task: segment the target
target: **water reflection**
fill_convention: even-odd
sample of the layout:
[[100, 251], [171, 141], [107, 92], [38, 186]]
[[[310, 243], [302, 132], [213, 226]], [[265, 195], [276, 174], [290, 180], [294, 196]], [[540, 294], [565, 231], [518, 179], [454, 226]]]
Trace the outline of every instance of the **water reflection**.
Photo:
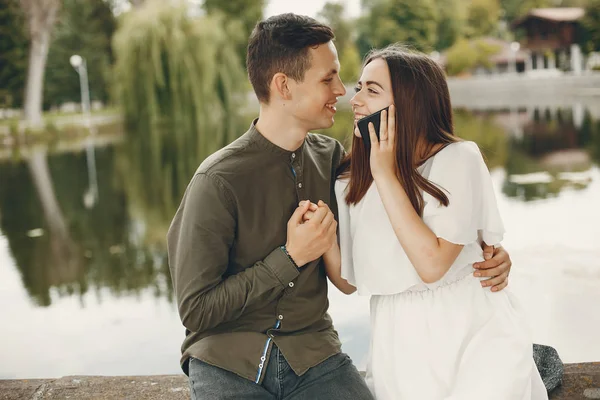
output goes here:
[[8, 241], [9, 248], [28, 294], [39, 306], [48, 306], [52, 303], [50, 293], [53, 288], [58, 296], [76, 295], [81, 297], [91, 288], [97, 290], [106, 286], [117, 296], [137, 292], [146, 287], [154, 288], [154, 293], [158, 296], [172, 297], [172, 290], [163, 248], [157, 250], [136, 239], [136, 233], [140, 224], [130, 215], [125, 187], [129, 182], [117, 169], [117, 149], [108, 147], [95, 152], [95, 159], [99, 165], [97, 182], [98, 206], [88, 210], [83, 197], [90, 189], [86, 152], [65, 154], [47, 157], [45, 153], [33, 153], [28, 161], [14, 164], [8, 163], [0, 164], [0, 228]]
[[[132, 306], [137, 298], [146, 318], [148, 333], [146, 340], [151, 347], [172, 349], [168, 356], [176, 372], [177, 346], [166, 346], [164, 337], [153, 335], [156, 325], [169, 325], [169, 343], [179, 343], [182, 334], [173, 305], [173, 294], [167, 262], [165, 237], [168, 226], [189, 180], [200, 162], [214, 147], [201, 148], [200, 142], [191, 141], [183, 145], [165, 134], [147, 136], [130, 132], [122, 143], [102, 147], [80, 146], [80, 150], [57, 154], [38, 149], [24, 154], [24, 159], [0, 161], [0, 234], [5, 238], [10, 256], [8, 271], [0, 264], [0, 282], [7, 280], [26, 290], [23, 299], [13, 299], [19, 318], [36, 321], [31, 308], [16, 305], [32, 300], [36, 307], [48, 307], [50, 313], [58, 314], [70, 309], [66, 304], [70, 299], [79, 301], [81, 309], [94, 310], [103, 329], [111, 329], [117, 342], [129, 334], [134, 344], [138, 326], [132, 323], [122, 328], [132, 331], [124, 332], [113, 326], [111, 314], [119, 304]], [[474, 112], [455, 110], [455, 130], [460, 137], [477, 142], [483, 150], [507, 211], [506, 222], [514, 226], [530, 215], [561, 222], [569, 214], [574, 200], [598, 198], [598, 166], [600, 162], [600, 123], [587, 112], [579, 114], [571, 110], [535, 111], [509, 109], [501, 112]], [[574, 248], [588, 250], [584, 264], [597, 256], [579, 237], [575, 244], [562, 237], [560, 250], [553, 244], [559, 234], [569, 228], [534, 229], [537, 222], [529, 221], [527, 238], [517, 237], [524, 250], [514, 250], [514, 257], [535, 268], [541, 250], [549, 246], [557, 252], [550, 258], [561, 268], [574, 265], [570, 257]], [[347, 349], [357, 361], [366, 355], [366, 331], [357, 328], [355, 311], [364, 305], [355, 298], [340, 297], [333, 290], [330, 299], [334, 318]], [[335, 126], [325, 132], [348, 145], [353, 122], [352, 114], [346, 110], [337, 114]], [[147, 299], [153, 295], [168, 311], [155, 321]], [[124, 373], [162, 373], [166, 371], [158, 362], [147, 359], [152, 365], [146, 370], [123, 369]], [[58, 374], [112, 373], [105, 370], [67, 369]], [[8, 332], [8, 341], [26, 340], [28, 334], [14, 329]], [[586, 238], [598, 231], [592, 217], [583, 220], [588, 221]], [[239, 132], [244, 131], [252, 117], [239, 118]], [[67, 357], [68, 345], [62, 337], [55, 339], [63, 344], [62, 357]], [[590, 286], [597, 283], [597, 272], [589, 272]], [[27, 372], [17, 372], [17, 377], [27, 377]], [[132, 350], [128, 359], [140, 356]], [[39, 377], [49, 375], [43, 369]], [[573, 281], [574, 288], [583, 283]], [[530, 200], [545, 200], [538, 204]]]
[[558, 110], [552, 113], [548, 110], [541, 112], [536, 109], [531, 120], [524, 124], [522, 136], [512, 136], [509, 143], [511, 156], [505, 166], [507, 176], [502, 189], [507, 196], [514, 197], [527, 201], [557, 196], [562, 190], [569, 189], [579, 190], [587, 188], [591, 181], [591, 166], [600, 161], [597, 157], [600, 150], [600, 124], [592, 119], [589, 113], [586, 113], [581, 124], [571, 110]]
[[[188, 149], [183, 153], [162, 134], [160, 144], [153, 143], [141, 134], [129, 134], [123, 144], [97, 149], [87, 145], [83, 151], [52, 156], [40, 149], [32, 152], [23, 162], [0, 164], [0, 228], [7, 238], [15, 263], [30, 296], [41, 306], [51, 305], [51, 288], [61, 295], [82, 295], [92, 288], [97, 289], [107, 287], [117, 296], [136, 292], [151, 286], [156, 296], [173, 297], [166, 259], [165, 234], [187, 184], [198, 164], [209, 153]], [[522, 123], [518, 132], [512, 129], [515, 116], [514, 111], [490, 113], [455, 110], [455, 130], [460, 137], [477, 142], [483, 150], [490, 169], [501, 168], [506, 171], [502, 191], [506, 196], [526, 201], [554, 197], [567, 188], [578, 190], [585, 189], [591, 182], [590, 167], [600, 161], [600, 124], [585, 113], [581, 126], [577, 127], [572, 111], [534, 112], [532, 118], [523, 118], [525, 111], [518, 112], [517, 117]], [[353, 121], [351, 112], [339, 112], [335, 126], [324, 132], [348, 144]], [[251, 117], [240, 118], [239, 127], [249, 124]]]

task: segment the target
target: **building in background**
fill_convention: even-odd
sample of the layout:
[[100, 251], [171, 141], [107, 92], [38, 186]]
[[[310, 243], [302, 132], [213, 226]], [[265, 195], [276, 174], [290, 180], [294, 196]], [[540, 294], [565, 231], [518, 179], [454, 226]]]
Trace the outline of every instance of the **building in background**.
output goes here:
[[523, 30], [525, 35], [520, 44], [522, 49], [529, 52], [529, 59], [526, 63], [525, 72], [552, 73], [558, 70], [571, 71], [576, 74], [581, 74], [584, 65], [582, 53], [579, 44], [583, 29], [581, 25], [581, 20], [585, 14], [584, 8], [572, 7], [570, 8], [546, 8], [532, 9], [528, 14], [514, 21], [511, 25], [512, 30]]

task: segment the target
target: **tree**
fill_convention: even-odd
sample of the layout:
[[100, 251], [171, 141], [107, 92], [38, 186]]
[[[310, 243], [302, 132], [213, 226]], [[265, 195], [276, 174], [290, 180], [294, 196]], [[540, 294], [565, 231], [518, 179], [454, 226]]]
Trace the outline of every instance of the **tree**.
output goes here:
[[30, 40], [30, 44], [28, 60], [28, 68], [25, 95], [25, 100], [24, 115], [25, 119], [30, 126], [37, 127], [42, 126], [42, 99], [44, 79], [44, 73], [50, 44], [51, 34], [61, 4], [61, 0], [19, 0], [26, 17]]
[[491, 68], [491, 64], [490, 57], [496, 54], [501, 50], [500, 46], [488, 43], [482, 39], [470, 41], [464, 38], [459, 40], [446, 52], [446, 68], [449, 75], [457, 75], [471, 70], [478, 67]]
[[110, 70], [113, 60], [111, 45], [112, 37], [116, 28], [116, 21], [109, 4], [104, 0], [64, 0], [60, 19], [56, 24], [48, 58], [44, 91], [44, 102], [46, 107], [52, 104], [59, 104], [69, 101], [80, 102], [80, 86], [77, 74], [70, 64], [69, 59], [71, 55], [78, 54], [86, 59], [88, 72], [91, 99], [107, 102], [109, 97], [110, 75]]
[[[500, 0], [500, 5], [503, 11], [503, 14], [506, 21], [511, 22], [520, 17], [524, 16], [531, 10], [535, 8], [544, 8], [561, 6], [568, 6], [565, 4], [559, 4], [560, 0], [556, 1], [557, 0]], [[563, 0], [563, 3], [567, 2]], [[570, 0], [573, 1], [577, 0]]]
[[439, 18], [437, 26], [437, 41], [435, 47], [438, 50], [443, 50], [448, 48], [454, 44], [458, 38], [462, 37], [465, 31], [467, 8], [462, 0], [436, 0], [436, 6], [439, 11]]
[[584, 39], [586, 43], [583, 43], [583, 48], [588, 51], [600, 51], [600, 0], [590, 0], [588, 6], [587, 4], [585, 15], [581, 23], [584, 31]]
[[355, 44], [351, 43], [346, 47], [340, 60], [341, 69], [340, 73], [340, 77], [343, 83], [353, 83], [357, 81], [359, 77], [361, 66], [361, 58], [357, 48]]
[[210, 15], [215, 15], [222, 14], [227, 20], [238, 21], [241, 25], [241, 29], [238, 34], [232, 38], [236, 43], [237, 52], [241, 61], [245, 66], [247, 42], [247, 39], [254, 27], [263, 17], [263, 12], [265, 5], [265, 0], [230, 0], [226, 1], [220, 0], [205, 0], [204, 5], [206, 12]]
[[335, 40], [336, 46], [340, 60], [342, 59], [345, 51], [353, 42], [353, 37], [352, 22], [344, 18], [345, 8], [343, 4], [337, 3], [327, 2], [318, 14], [317, 18], [321, 20], [326, 24], [333, 29], [335, 36]]
[[366, 52], [371, 47], [382, 47], [394, 43], [399, 42], [425, 52], [431, 51], [436, 43], [438, 13], [433, 0], [372, 0], [367, 3], [368, 12], [358, 25], [363, 27], [359, 41], [361, 52]]
[[117, 96], [122, 107], [130, 136], [127, 144], [137, 147], [131, 151], [142, 155], [147, 162], [139, 171], [152, 177], [154, 191], [148, 200], [167, 214], [174, 211], [166, 195], [175, 192], [185, 184], [202, 159], [236, 138], [240, 131], [236, 116], [247, 94], [246, 75], [236, 52], [235, 43], [230, 38], [236, 34], [224, 19], [212, 16], [191, 17], [183, 0], [175, 5], [171, 2], [164, 4], [158, 0], [149, 2], [124, 16], [113, 40], [116, 59], [114, 72]]
[[341, 66], [340, 76], [343, 82], [352, 82], [356, 81], [360, 69], [361, 61], [360, 55], [357, 50], [354, 38], [353, 21], [344, 18], [345, 10], [344, 4], [327, 2], [319, 13], [317, 18], [321, 20], [333, 29], [335, 36], [335, 42]]
[[18, 0], [0, 0], [0, 82], [2, 82], [0, 89], [0, 108], [5, 107], [21, 107], [23, 99], [23, 89], [25, 86], [25, 80], [27, 68], [27, 52], [28, 42], [26, 32], [24, 28], [24, 16], [20, 8]]
[[468, 27], [466, 32], [468, 37], [479, 37], [488, 36], [498, 29], [497, 28], [500, 16], [500, 5], [498, 0], [471, 0], [468, 11], [467, 23]]

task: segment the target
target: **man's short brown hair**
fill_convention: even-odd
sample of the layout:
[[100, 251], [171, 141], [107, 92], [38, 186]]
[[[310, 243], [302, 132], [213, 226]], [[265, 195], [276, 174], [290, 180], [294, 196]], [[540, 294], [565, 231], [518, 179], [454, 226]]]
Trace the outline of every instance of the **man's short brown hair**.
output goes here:
[[310, 17], [287, 13], [271, 17], [264, 21], [259, 22], [255, 27], [250, 37], [247, 52], [247, 67], [249, 79], [260, 102], [269, 103], [269, 89], [270, 81], [276, 73], [280, 72], [297, 81], [303, 81], [305, 72], [311, 64], [309, 49], [328, 42], [334, 39], [334, 35], [332, 29]]

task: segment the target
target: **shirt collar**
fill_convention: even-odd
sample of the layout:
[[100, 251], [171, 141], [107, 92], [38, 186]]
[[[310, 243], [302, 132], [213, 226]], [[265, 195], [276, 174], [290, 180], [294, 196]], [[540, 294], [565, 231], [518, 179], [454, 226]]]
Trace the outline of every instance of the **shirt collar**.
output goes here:
[[258, 147], [271, 153], [278, 157], [288, 160], [292, 160], [295, 158], [299, 159], [302, 156], [305, 145], [306, 140], [304, 140], [302, 144], [299, 148], [294, 151], [289, 151], [280, 147], [269, 140], [264, 136], [256, 129], [256, 124], [259, 118], [255, 118], [257, 119], [253, 120], [247, 133], [251, 141], [257, 145]]

